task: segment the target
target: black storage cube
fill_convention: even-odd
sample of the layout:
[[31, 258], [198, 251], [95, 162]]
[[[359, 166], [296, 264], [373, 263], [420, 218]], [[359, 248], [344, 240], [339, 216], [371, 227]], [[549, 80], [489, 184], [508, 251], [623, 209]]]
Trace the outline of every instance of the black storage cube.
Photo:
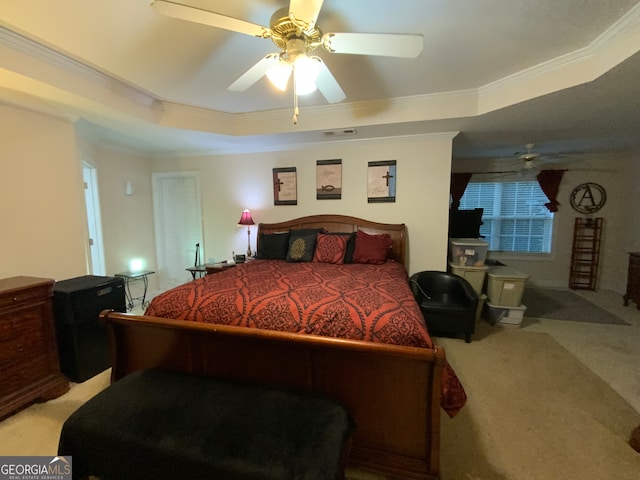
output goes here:
[[113, 309], [120, 312], [126, 312], [124, 278], [87, 275], [54, 283], [53, 305], [61, 370], [71, 381], [83, 382], [110, 367], [109, 348], [106, 327], [99, 319], [99, 313], [105, 309]]

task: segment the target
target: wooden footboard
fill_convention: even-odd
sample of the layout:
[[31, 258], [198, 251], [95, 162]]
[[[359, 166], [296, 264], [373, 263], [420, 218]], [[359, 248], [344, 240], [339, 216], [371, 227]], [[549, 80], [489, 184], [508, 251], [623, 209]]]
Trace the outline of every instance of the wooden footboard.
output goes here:
[[173, 320], [103, 311], [101, 317], [108, 325], [111, 344], [112, 382], [136, 370], [151, 368], [258, 383], [265, 383], [316, 392], [338, 400], [350, 411], [357, 424], [348, 466], [387, 475], [390, 479], [434, 479], [438, 477], [439, 463], [440, 380], [444, 361], [444, 351], [373, 343], [350, 340]]

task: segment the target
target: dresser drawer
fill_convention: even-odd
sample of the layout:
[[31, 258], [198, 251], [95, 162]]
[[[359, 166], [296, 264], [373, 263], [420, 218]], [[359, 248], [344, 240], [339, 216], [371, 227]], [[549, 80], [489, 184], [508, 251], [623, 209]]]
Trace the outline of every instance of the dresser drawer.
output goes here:
[[43, 286], [12, 292], [7, 292], [0, 296], [0, 309], [2, 309], [14, 306], [18, 306], [35, 302], [44, 301], [50, 296], [50, 287], [46, 285], [41, 285]]
[[5, 396], [14, 394], [22, 389], [35, 385], [42, 380], [53, 374], [54, 370], [50, 365], [45, 355], [37, 355], [27, 359], [21, 359], [20, 365], [13, 365], [9, 368], [3, 368], [0, 377], [0, 392]]
[[31, 346], [40, 345], [44, 345], [44, 338], [46, 334], [53, 331], [53, 327], [44, 310], [47, 305], [42, 305], [42, 309], [37, 307], [22, 310], [19, 318], [12, 318], [9, 322], [12, 327], [12, 337], [19, 339], [25, 344]]
[[0, 339], [0, 378], [1, 378], [5, 370], [11, 367], [12, 365], [17, 363], [16, 355], [18, 351], [22, 348], [18, 340], [9, 338]]

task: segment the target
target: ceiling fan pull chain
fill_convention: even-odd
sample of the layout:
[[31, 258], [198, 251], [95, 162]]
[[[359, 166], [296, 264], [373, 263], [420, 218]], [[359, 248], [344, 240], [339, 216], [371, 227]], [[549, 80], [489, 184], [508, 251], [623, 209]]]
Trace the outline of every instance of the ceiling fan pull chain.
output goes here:
[[293, 75], [293, 84], [294, 104], [293, 125], [297, 124], [299, 113], [298, 102], [298, 98], [296, 85], [295, 76], [295, 68], [294, 66]]

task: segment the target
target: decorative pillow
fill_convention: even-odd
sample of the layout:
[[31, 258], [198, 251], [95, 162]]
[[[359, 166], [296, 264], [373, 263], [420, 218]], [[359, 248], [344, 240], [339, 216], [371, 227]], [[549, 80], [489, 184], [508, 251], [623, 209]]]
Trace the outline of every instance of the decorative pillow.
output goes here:
[[322, 233], [326, 233], [324, 229], [325, 228], [307, 228], [303, 229], [290, 229], [289, 232], [291, 234], [300, 235], [304, 235]]
[[291, 262], [311, 262], [313, 259], [315, 248], [317, 234], [322, 232], [322, 229], [301, 229], [297, 230], [289, 230], [289, 240], [288, 249], [286, 257], [286, 261]]
[[289, 246], [289, 235], [288, 231], [283, 233], [261, 233], [258, 240], [258, 245], [257, 258], [260, 259], [281, 260], [285, 260], [286, 258]]
[[344, 264], [353, 263], [353, 256], [355, 245], [356, 232], [349, 233], [337, 232], [329, 232], [328, 235], [332, 235], [339, 236], [347, 238], [346, 253], [345, 251]]
[[340, 264], [344, 263], [344, 260], [347, 247], [348, 237], [341, 235], [321, 234], [317, 234], [315, 250], [313, 261], [325, 263]]
[[392, 245], [392, 241], [389, 234], [370, 235], [360, 230], [356, 232], [355, 247], [353, 257], [353, 263], [383, 264], [387, 259], [388, 253]]

